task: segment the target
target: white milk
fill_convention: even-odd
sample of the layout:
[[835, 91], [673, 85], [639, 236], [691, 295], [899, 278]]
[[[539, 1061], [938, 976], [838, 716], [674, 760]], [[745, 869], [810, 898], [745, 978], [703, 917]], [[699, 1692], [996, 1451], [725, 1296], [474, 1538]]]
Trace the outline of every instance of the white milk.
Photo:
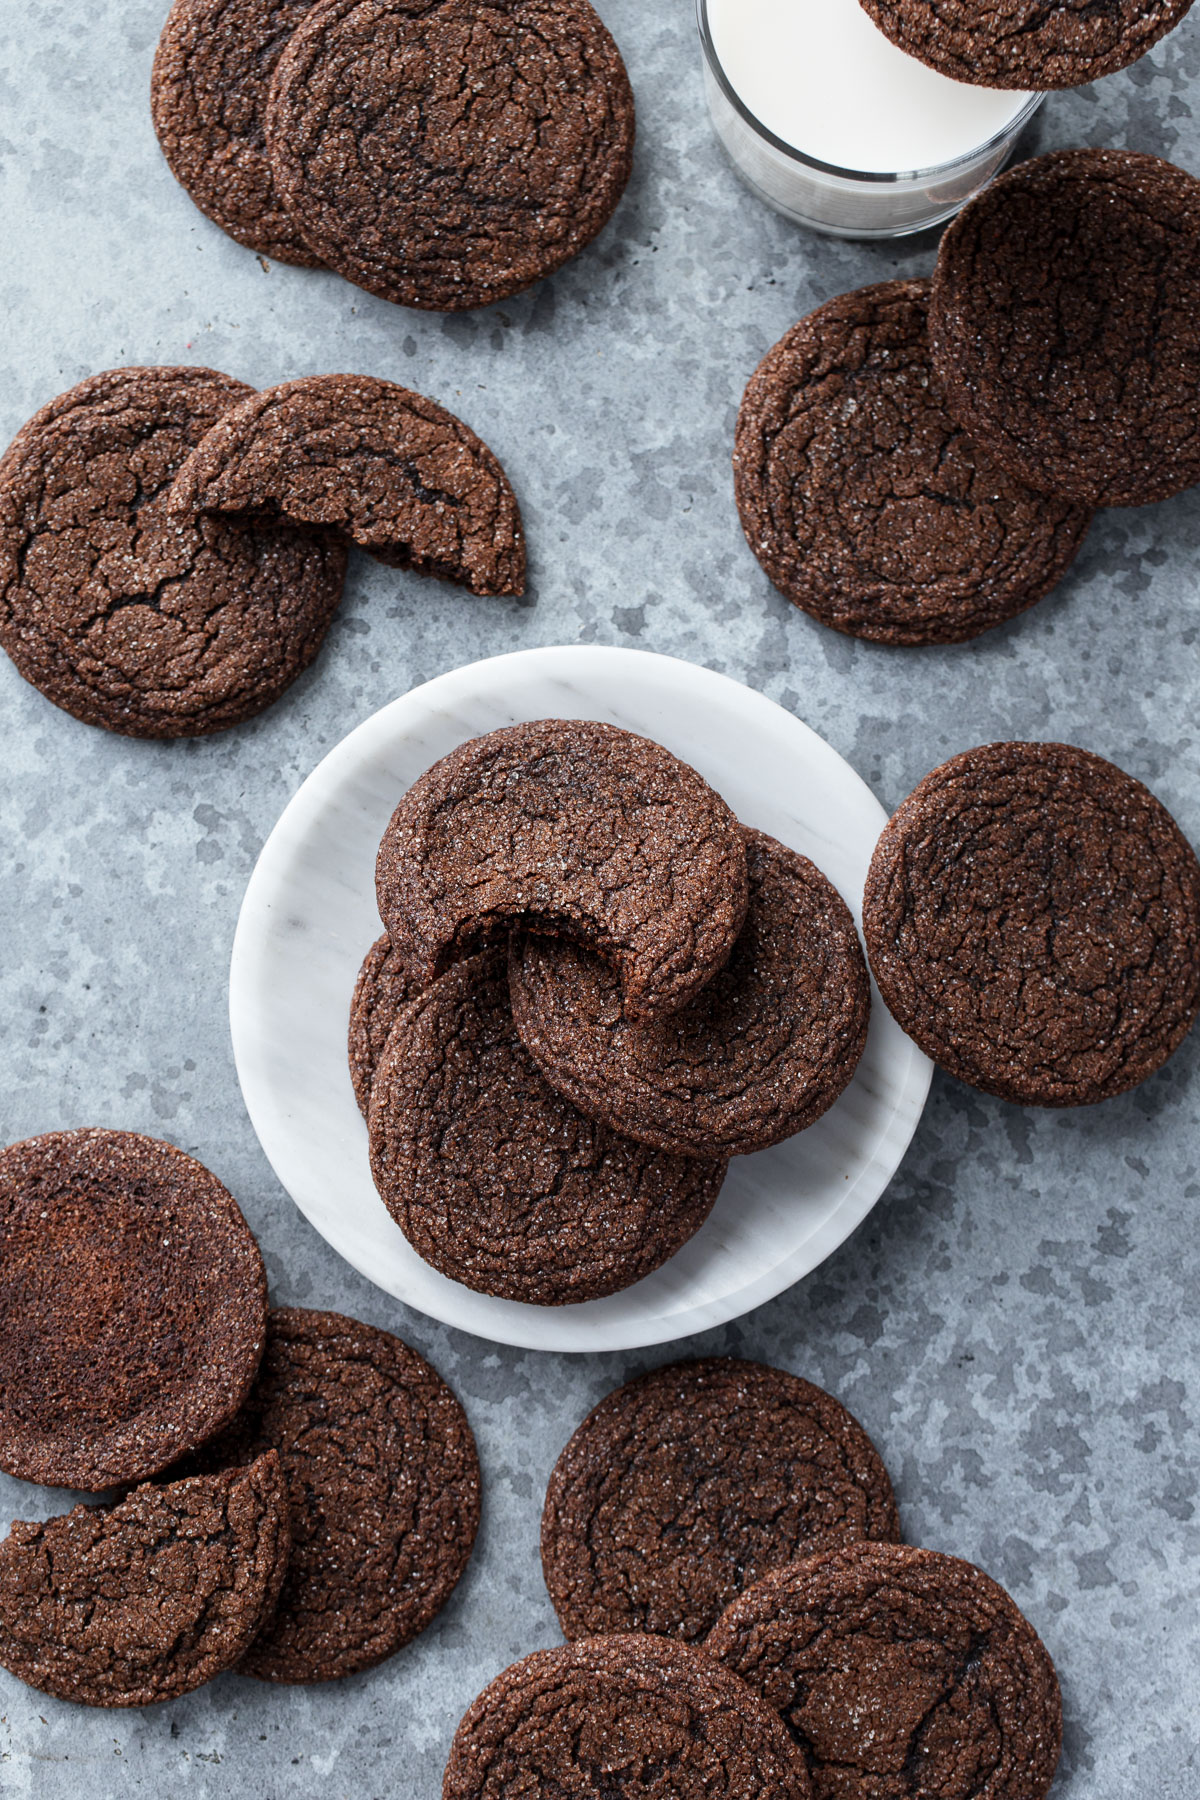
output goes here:
[[709, 28], [717, 58], [742, 103], [768, 131], [805, 155], [845, 170], [886, 173], [932, 170], [970, 153], [1005, 131], [1030, 100], [1029, 94], [988, 89], [951, 81], [894, 46], [874, 24], [857, 0], [706, 0]]

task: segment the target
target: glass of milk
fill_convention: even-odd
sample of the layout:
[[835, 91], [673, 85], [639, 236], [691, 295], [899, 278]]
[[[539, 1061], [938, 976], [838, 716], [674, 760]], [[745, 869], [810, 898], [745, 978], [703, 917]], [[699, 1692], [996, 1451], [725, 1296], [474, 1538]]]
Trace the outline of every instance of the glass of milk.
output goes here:
[[1043, 95], [990, 89], [950, 80], [892, 45], [856, 0], [697, 0], [707, 98], [716, 133], [739, 174], [753, 190], [790, 219], [829, 234], [856, 238], [900, 236], [949, 218], [999, 170]]

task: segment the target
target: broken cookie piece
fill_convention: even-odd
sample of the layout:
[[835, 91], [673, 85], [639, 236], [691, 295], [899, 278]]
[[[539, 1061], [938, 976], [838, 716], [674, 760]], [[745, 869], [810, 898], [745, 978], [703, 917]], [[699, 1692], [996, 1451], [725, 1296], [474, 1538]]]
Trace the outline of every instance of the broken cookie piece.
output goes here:
[[0, 1549], [0, 1663], [26, 1683], [61, 1699], [103, 1707], [142, 1706], [186, 1694], [240, 1660], [275, 1607], [290, 1549], [286, 1495], [278, 1459], [272, 1451], [248, 1466], [159, 1486], [143, 1485], [114, 1508], [80, 1507], [42, 1523], [16, 1522]]
[[285, 521], [337, 531], [384, 563], [446, 578], [480, 595], [519, 595], [524, 591], [525, 551], [519, 507], [499, 460], [468, 426], [435, 402], [394, 383], [367, 376], [331, 374], [288, 381], [252, 395], [224, 415], [181, 468], [166, 503], [172, 516], [233, 515], [248, 521]]

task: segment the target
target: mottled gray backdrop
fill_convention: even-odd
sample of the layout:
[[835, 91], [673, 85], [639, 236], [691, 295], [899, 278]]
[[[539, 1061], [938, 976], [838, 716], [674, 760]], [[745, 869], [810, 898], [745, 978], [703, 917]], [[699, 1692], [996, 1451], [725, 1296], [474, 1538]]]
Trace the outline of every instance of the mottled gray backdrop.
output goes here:
[[[139, 1714], [93, 1712], [41, 1697], [0, 1672], [0, 1791], [52, 1800], [79, 1795], [435, 1800], [454, 1723], [478, 1688], [512, 1658], [559, 1639], [536, 1558], [540, 1501], [555, 1454], [591, 1403], [663, 1352], [575, 1359], [496, 1349], [401, 1308], [346, 1267], [295, 1211], [260, 1151], [238, 1094], [226, 1022], [226, 970], [238, 906], [257, 852], [292, 791], [331, 745], [388, 700], [451, 666], [520, 646], [589, 642], [643, 646], [699, 661], [759, 687], [821, 732], [891, 806], [946, 755], [993, 737], [1057, 735], [1100, 751], [1146, 781], [1200, 841], [1195, 662], [1200, 606], [1200, 494], [1099, 518], [1073, 574], [1037, 610], [965, 648], [900, 652], [840, 638], [793, 609], [770, 586], [743, 544], [732, 501], [728, 454], [740, 389], [760, 356], [798, 317], [839, 290], [931, 268], [932, 238], [874, 246], [825, 240], [788, 226], [740, 189], [708, 133], [689, 0], [599, 0], [628, 60], [640, 107], [637, 170], [616, 219], [587, 254], [535, 291], [476, 315], [443, 318], [387, 306], [326, 273], [264, 267], [205, 221], [167, 174], [150, 127], [146, 84], [166, 0], [33, 0], [7, 9], [0, 55], [0, 442], [49, 397], [91, 372], [120, 363], [203, 361], [260, 386], [306, 372], [365, 371], [416, 386], [463, 414], [505, 462], [526, 511], [533, 581], [524, 604], [478, 598], [354, 557], [345, 604], [317, 666], [263, 719], [208, 741], [154, 745], [104, 735], [52, 708], [0, 658], [4, 841], [0, 970], [5, 1139], [93, 1122], [165, 1135], [209, 1164], [234, 1190], [263, 1246], [277, 1301], [339, 1308], [402, 1333], [455, 1384], [479, 1437], [485, 1475], [485, 1522], [471, 1571], [433, 1629], [377, 1672], [336, 1685], [286, 1690], [227, 1675], [188, 1699]], [[1197, 1357], [1200, 1034], [1146, 1087], [1102, 1108], [1057, 1114], [1013, 1109], [940, 1077], [908, 1158], [870, 1219], [812, 1278], [750, 1317], [686, 1347], [773, 1359], [835, 1390], [866, 1423], [894, 1472], [908, 1537], [976, 1560], [1009, 1587], [1044, 1635], [1064, 1681], [1066, 1748], [1057, 1793], [1078, 1800], [1188, 1800], [1198, 1790]], [[1199, 168], [1200, 12], [1132, 71], [1047, 103], [1029, 145], [1125, 145]], [[0, 1518], [41, 1516], [62, 1497], [0, 1477]]]

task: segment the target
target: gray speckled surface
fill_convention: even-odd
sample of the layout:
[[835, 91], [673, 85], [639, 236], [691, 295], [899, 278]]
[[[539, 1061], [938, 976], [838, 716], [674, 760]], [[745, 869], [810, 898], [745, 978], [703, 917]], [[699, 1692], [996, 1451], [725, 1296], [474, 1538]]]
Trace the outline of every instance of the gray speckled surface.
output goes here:
[[[226, 967], [238, 904], [257, 851], [289, 795], [327, 748], [386, 701], [442, 669], [513, 647], [576, 641], [641, 645], [701, 661], [756, 685], [810, 722], [893, 805], [945, 755], [994, 736], [1058, 735], [1103, 752], [1149, 783], [1200, 841], [1194, 645], [1200, 620], [1200, 494], [1099, 519], [1072, 576], [1033, 613], [963, 649], [897, 653], [827, 633], [775, 595], [743, 544], [733, 506], [727, 455], [740, 388], [760, 355], [802, 312], [846, 287], [931, 267], [931, 239], [875, 247], [822, 240], [789, 227], [742, 193], [709, 137], [688, 0], [599, 0], [627, 58], [640, 105], [638, 168], [617, 218], [590, 252], [538, 290], [479, 315], [445, 319], [392, 308], [323, 273], [263, 267], [195, 212], [158, 157], [146, 103], [149, 66], [166, 0], [30, 1], [9, 16], [0, 55], [0, 302], [5, 320], [0, 438], [76, 378], [122, 362], [204, 361], [259, 385], [308, 371], [361, 370], [405, 381], [459, 410], [505, 461], [526, 510], [534, 579], [525, 605], [488, 601], [355, 559], [343, 611], [318, 664], [274, 710], [248, 727], [197, 744], [139, 744], [92, 731], [49, 706], [1, 659], [4, 1138], [98, 1122], [170, 1136], [228, 1181], [261, 1239], [277, 1300], [339, 1308], [398, 1331], [434, 1360], [463, 1397], [480, 1440], [486, 1520], [470, 1575], [428, 1635], [377, 1672], [336, 1686], [284, 1691], [228, 1675], [185, 1701], [133, 1716], [72, 1709], [0, 1675], [0, 1791], [17, 1794], [433, 1800], [459, 1712], [501, 1665], [558, 1637], [535, 1555], [542, 1488], [557, 1452], [588, 1405], [659, 1354], [567, 1359], [495, 1349], [401, 1309], [343, 1265], [297, 1214], [261, 1155], [238, 1095], [226, 1027]], [[908, 1537], [970, 1557], [1006, 1583], [1043, 1633], [1064, 1679], [1067, 1744], [1056, 1793], [1094, 1800], [1184, 1800], [1200, 1787], [1200, 1529], [1198, 1525], [1200, 1278], [1200, 1035], [1144, 1088], [1102, 1109], [1050, 1115], [1012, 1109], [939, 1077], [910, 1155], [868, 1223], [814, 1276], [752, 1317], [688, 1346], [773, 1359], [833, 1389], [861, 1416], [894, 1471]], [[1046, 103], [1031, 145], [1114, 144], [1155, 151], [1199, 171], [1200, 14], [1131, 71]], [[0, 1477], [0, 1517], [39, 1516], [60, 1497]]]

